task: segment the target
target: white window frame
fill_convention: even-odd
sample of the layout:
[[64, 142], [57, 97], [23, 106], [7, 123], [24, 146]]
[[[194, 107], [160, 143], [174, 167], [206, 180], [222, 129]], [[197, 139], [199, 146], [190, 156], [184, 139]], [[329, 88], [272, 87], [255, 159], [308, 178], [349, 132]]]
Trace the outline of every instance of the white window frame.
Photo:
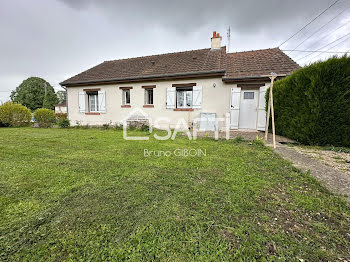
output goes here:
[[[145, 105], [154, 105], [154, 95], [153, 88], [145, 88]], [[152, 93], [152, 103], [150, 103], [149, 98], [149, 94], [150, 90]]]
[[[190, 88], [177, 88], [176, 91], [176, 108], [181, 108], [179, 109], [186, 108], [193, 108], [193, 89], [192, 87]], [[183, 106], [179, 105], [179, 94], [182, 93], [184, 94], [184, 101]], [[191, 100], [190, 105], [186, 105], [188, 104], [187, 98], [188, 100], [187, 94], [191, 93]]]
[[[88, 94], [88, 106], [89, 112], [99, 112], [99, 106], [98, 93], [96, 94], [89, 94], [88, 92], [87, 96]], [[92, 107], [92, 100], [94, 100], [94, 104]]]
[[255, 93], [251, 91], [244, 91], [244, 94], [243, 99], [246, 100], [254, 100], [255, 98]]
[[[130, 89], [123, 89], [122, 92], [122, 101], [123, 105], [130, 105], [131, 103], [131, 94]], [[129, 93], [129, 101], [127, 104], [127, 93]]]

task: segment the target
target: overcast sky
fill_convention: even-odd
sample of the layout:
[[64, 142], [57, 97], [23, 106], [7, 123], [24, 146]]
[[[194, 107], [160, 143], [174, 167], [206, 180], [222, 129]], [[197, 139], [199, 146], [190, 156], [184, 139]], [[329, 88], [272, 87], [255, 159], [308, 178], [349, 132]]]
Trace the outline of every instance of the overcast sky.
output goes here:
[[[123, 58], [205, 48], [210, 47], [210, 38], [214, 29], [223, 36], [223, 45], [227, 45], [227, 28], [231, 26], [230, 52], [277, 47], [336, 0], [243, 0], [239, 1], [203, 0], [198, 1], [184, 0], [171, 1], [159, 0], [142, 1], [90, 0], [0, 0], [0, 100], [5, 101], [9, 99], [9, 93], [25, 79], [31, 76], [36, 76], [44, 78], [59, 91], [59, 82], [104, 61]], [[282, 50], [296, 47], [299, 43], [345, 9], [345, 11], [297, 49], [302, 50], [316, 50], [338, 38], [350, 33], [350, 0], [341, 0], [299, 34], [281, 47]], [[329, 51], [348, 51], [350, 47], [350, 39], [343, 37], [344, 42]], [[296, 60], [308, 54], [296, 52], [290, 56], [301, 64], [308, 63], [315, 54], [310, 55], [308, 59]], [[317, 58], [325, 58], [324, 54]], [[338, 44], [340, 40], [329, 47]]]

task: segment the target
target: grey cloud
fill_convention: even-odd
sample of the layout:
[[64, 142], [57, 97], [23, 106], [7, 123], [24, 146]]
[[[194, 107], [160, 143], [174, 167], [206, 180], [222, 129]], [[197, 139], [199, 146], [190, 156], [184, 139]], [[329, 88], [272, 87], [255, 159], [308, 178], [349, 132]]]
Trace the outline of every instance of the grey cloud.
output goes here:
[[[223, 44], [227, 44], [226, 29], [231, 26], [231, 51], [239, 51], [275, 47], [333, 2], [329, 0], [264, 0], [226, 1], [222, 0], [184, 1], [162, 1], [152, 0], [148, 1], [76, 0], [58, 0], [54, 1], [40, 0], [34, 1], [15, 0], [0, 2], [0, 34], [2, 38], [0, 42], [0, 100], [8, 98], [7, 90], [14, 89], [21, 81], [30, 76], [42, 76], [57, 88], [59, 82], [105, 60], [210, 47], [210, 37], [213, 30], [220, 32], [223, 37]], [[344, 27], [344, 31], [328, 37], [327, 33], [349, 19], [349, 13], [344, 13], [340, 18], [335, 20], [325, 29], [303, 45], [302, 49], [319, 47], [348, 31], [350, 27]], [[288, 42], [283, 48], [292, 48], [309, 34], [325, 23], [350, 4], [345, 0], [341, 0], [338, 4], [295, 38]], [[345, 43], [338, 48], [349, 49], [349, 45]], [[318, 43], [319, 35], [327, 37]], [[297, 53], [292, 53], [293, 59], [301, 56]]]

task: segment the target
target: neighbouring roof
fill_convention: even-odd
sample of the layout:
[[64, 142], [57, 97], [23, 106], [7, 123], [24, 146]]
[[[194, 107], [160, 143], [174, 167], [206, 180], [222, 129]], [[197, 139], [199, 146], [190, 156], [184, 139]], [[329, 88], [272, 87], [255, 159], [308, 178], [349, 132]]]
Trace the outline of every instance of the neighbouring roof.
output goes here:
[[204, 49], [140, 57], [110, 61], [106, 61], [90, 69], [68, 79], [59, 84], [64, 86], [86, 85], [90, 84], [122, 82], [143, 81], [150, 79], [158, 79], [179, 78], [218, 75], [222, 76], [224, 80], [248, 77], [260, 77], [273, 71], [279, 74], [289, 74], [300, 66], [291, 59], [278, 48], [242, 52], [232, 53], [226, 53], [226, 47], [217, 50]]
[[60, 107], [66, 107], [66, 101], [63, 102], [55, 105], [55, 106]]

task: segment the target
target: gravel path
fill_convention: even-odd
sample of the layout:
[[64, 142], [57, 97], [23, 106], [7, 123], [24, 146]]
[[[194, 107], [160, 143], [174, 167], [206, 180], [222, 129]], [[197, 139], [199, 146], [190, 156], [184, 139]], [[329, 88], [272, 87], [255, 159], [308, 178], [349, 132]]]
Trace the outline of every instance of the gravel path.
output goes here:
[[298, 168], [304, 171], [304, 172], [310, 170], [310, 174], [325, 184], [328, 189], [337, 194], [344, 195], [350, 203], [350, 176], [345, 173], [341, 173], [333, 168], [322, 163], [318, 160], [311, 158], [304, 154], [298, 152], [294, 149], [282, 144], [278, 144], [275, 151], [279, 154], [284, 158], [292, 162]]

